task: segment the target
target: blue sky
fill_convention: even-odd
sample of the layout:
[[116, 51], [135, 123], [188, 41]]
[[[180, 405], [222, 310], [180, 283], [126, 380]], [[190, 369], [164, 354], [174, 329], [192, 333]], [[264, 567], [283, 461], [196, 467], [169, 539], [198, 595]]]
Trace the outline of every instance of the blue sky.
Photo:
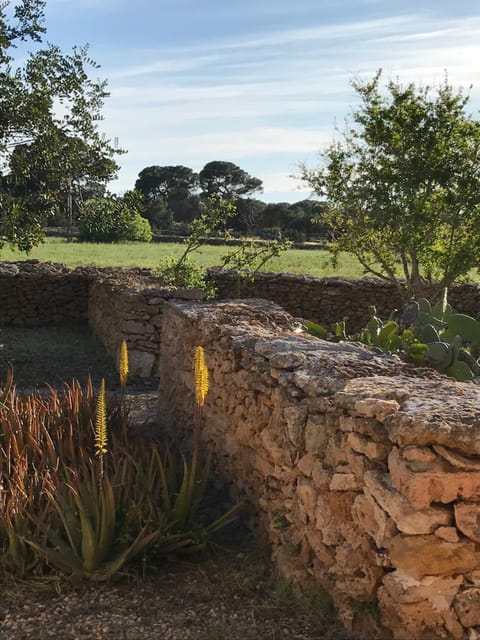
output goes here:
[[47, 39], [65, 49], [89, 43], [92, 57], [102, 66], [97, 75], [108, 79], [111, 96], [105, 104], [102, 130], [129, 152], [119, 159], [122, 168], [111, 189], [119, 193], [132, 188], [139, 172], [146, 166], [183, 164], [198, 171], [210, 160], [228, 160], [264, 181], [264, 193], [258, 196], [267, 201], [296, 201], [308, 196], [308, 191], [290, 177], [301, 161], [311, 166], [318, 165], [318, 152], [333, 140], [336, 122], [342, 129], [344, 118], [355, 104], [356, 96], [349, 83], [352, 77], [371, 78], [380, 66], [387, 76], [423, 84], [439, 84], [446, 70], [453, 86], [471, 87], [471, 110], [476, 116], [480, 103], [480, 3], [476, 0], [416, 0], [164, 0], [47, 0]]

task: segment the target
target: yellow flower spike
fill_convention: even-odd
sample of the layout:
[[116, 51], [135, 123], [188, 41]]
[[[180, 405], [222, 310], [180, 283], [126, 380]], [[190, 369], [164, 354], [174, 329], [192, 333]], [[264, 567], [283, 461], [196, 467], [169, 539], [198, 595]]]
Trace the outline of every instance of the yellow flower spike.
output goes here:
[[195, 350], [194, 360], [195, 376], [195, 381], [196, 403], [200, 408], [204, 405], [209, 386], [209, 373], [205, 361], [205, 355], [203, 347], [198, 346]]
[[121, 344], [120, 350], [119, 367], [119, 371], [120, 383], [123, 388], [126, 384], [129, 371], [128, 352], [127, 342], [124, 340]]
[[96, 418], [95, 441], [95, 455], [101, 456], [107, 453], [107, 430], [106, 407], [105, 380], [102, 378], [99, 391], [96, 408]]

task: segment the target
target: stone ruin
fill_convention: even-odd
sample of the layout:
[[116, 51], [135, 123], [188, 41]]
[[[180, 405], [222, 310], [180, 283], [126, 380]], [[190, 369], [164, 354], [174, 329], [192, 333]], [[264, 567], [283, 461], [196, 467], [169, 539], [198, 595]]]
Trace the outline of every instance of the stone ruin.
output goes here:
[[[192, 294], [163, 288], [146, 273], [122, 274], [116, 270], [73, 271], [79, 291], [77, 320], [86, 318], [113, 354], [122, 338], [129, 340], [131, 353], [140, 352], [138, 368], [143, 374], [159, 376], [159, 420], [164, 429], [192, 430], [194, 399], [193, 354], [195, 346], [204, 346], [211, 385], [201, 420], [201, 438], [235, 495], [246, 495], [258, 515], [258, 528], [271, 544], [273, 556], [281, 572], [297, 584], [314, 580], [330, 594], [340, 619], [353, 633], [370, 638], [479, 640], [480, 636], [480, 388], [474, 383], [457, 383], [427, 369], [416, 369], [392, 356], [378, 356], [356, 343], [332, 344], [290, 330], [294, 318], [281, 307], [264, 300], [237, 300], [206, 303], [178, 299]], [[34, 276], [30, 293], [21, 290], [30, 279], [23, 272], [0, 273], [0, 281], [9, 280], [9, 300], [0, 312], [18, 318], [25, 300], [34, 315], [33, 297], [44, 287], [35, 304], [45, 304], [45, 290], [53, 300], [56, 287], [70, 314], [74, 303], [67, 298], [71, 272], [58, 269], [49, 277]]]

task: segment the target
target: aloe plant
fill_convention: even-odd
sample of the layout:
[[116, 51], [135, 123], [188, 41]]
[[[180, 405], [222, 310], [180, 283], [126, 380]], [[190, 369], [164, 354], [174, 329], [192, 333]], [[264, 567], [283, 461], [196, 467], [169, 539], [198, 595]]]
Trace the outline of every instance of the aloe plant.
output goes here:
[[[0, 546], [4, 552], [0, 560], [4, 567], [24, 575], [36, 571], [57, 570], [64, 574], [97, 580], [107, 580], [138, 554], [150, 550], [159, 555], [190, 552], [204, 547], [212, 533], [235, 517], [237, 506], [212, 522], [204, 522], [200, 514], [209, 472], [209, 460], [201, 455], [197, 438], [189, 461], [166, 443], [141, 442], [130, 437], [124, 398], [107, 400], [102, 391], [98, 400], [90, 381], [83, 390], [75, 381], [60, 393], [51, 389], [48, 398], [35, 395], [24, 397], [16, 395], [13, 383], [1, 392], [0, 421], [0, 501]], [[208, 382], [204, 372], [202, 381], [203, 401], [208, 390]]]

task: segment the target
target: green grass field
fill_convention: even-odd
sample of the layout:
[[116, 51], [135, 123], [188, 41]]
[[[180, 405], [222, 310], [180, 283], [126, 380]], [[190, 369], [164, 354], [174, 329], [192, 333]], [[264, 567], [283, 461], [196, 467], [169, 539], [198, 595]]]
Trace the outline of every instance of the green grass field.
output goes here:
[[[70, 267], [86, 265], [136, 267], [156, 268], [161, 260], [168, 256], [179, 256], [183, 250], [183, 245], [176, 243], [137, 243], [115, 244], [68, 243], [65, 239], [48, 238], [45, 242], [27, 254], [4, 247], [0, 252], [0, 260], [11, 261], [35, 258], [44, 261], [60, 262]], [[357, 278], [363, 275], [362, 267], [355, 258], [347, 254], [342, 254], [338, 268], [334, 270], [329, 261], [327, 251], [290, 249], [277, 258], [272, 259], [263, 270], [268, 271], [287, 272], [312, 275], [320, 277], [331, 276], [340, 276]], [[221, 259], [230, 249], [225, 246], [215, 246], [205, 245], [191, 257], [206, 267], [214, 266], [221, 263]], [[472, 270], [468, 277], [470, 281], [480, 282], [480, 276], [477, 270]]]
[[[4, 247], [0, 252], [0, 260], [11, 261], [35, 258], [44, 261], [60, 262], [70, 267], [93, 264], [103, 266], [144, 267], [153, 268], [157, 267], [161, 259], [170, 256], [179, 256], [184, 248], [181, 244], [165, 243], [92, 244], [88, 243], [68, 243], [65, 239], [50, 238], [27, 254]], [[345, 254], [338, 269], [334, 270], [328, 263], [328, 252], [319, 250], [305, 250], [291, 249], [269, 263], [264, 270], [288, 272], [321, 276], [342, 275], [348, 277], [360, 277], [362, 273], [361, 267], [355, 259]], [[221, 257], [230, 250], [227, 246], [204, 246], [192, 257], [206, 267], [218, 265], [221, 261]]]

